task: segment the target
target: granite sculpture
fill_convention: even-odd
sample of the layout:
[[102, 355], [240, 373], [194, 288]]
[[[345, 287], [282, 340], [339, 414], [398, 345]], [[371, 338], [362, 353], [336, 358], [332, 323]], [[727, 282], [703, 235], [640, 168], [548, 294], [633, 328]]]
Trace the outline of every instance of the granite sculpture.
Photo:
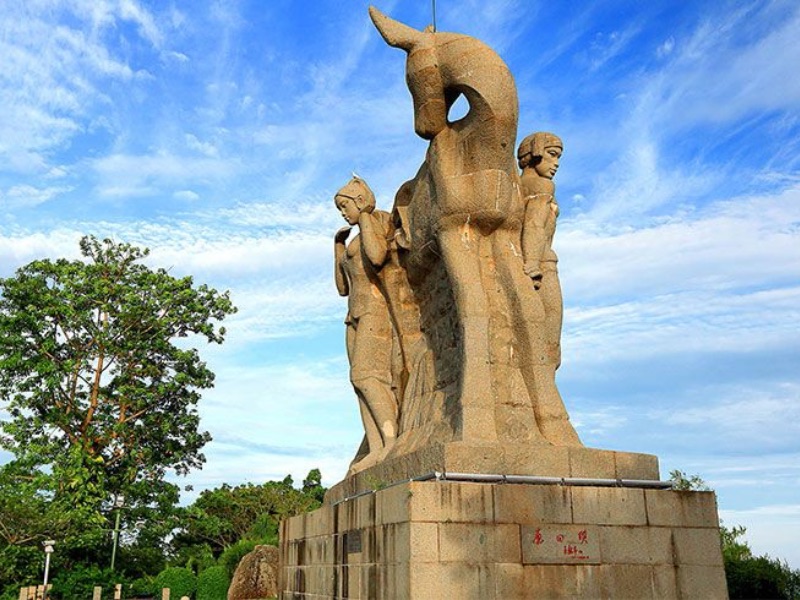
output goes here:
[[[481, 446], [582, 447], [554, 381], [560, 359], [562, 303], [552, 242], [557, 214], [553, 182], [563, 146], [555, 135], [542, 133], [527, 137], [519, 148], [519, 173], [514, 153], [518, 117], [517, 92], [510, 71], [496, 53], [480, 41], [465, 35], [415, 30], [370, 7], [371, 19], [387, 43], [407, 52], [407, 82], [413, 100], [415, 133], [430, 142], [425, 160], [414, 177], [399, 188], [391, 214], [374, 209], [374, 196], [365, 181], [355, 178], [337, 193], [334, 201], [351, 228], [358, 225], [360, 233], [346, 246], [348, 227], [336, 233], [336, 281], [340, 294], [348, 295], [347, 342], [352, 384], [358, 396], [366, 439], [350, 467], [351, 474], [389, 458], [402, 456], [438, 444], [458, 442]], [[447, 113], [461, 94], [470, 105], [465, 117], [451, 122]]]
[[559, 209], [555, 196], [555, 186], [553, 182], [563, 151], [563, 143], [559, 137], [551, 133], [537, 132], [526, 137], [520, 144], [517, 154], [519, 167], [522, 171], [520, 183], [525, 205], [525, 218], [522, 233], [522, 248], [525, 273], [532, 279], [534, 287], [538, 290], [545, 311], [545, 345], [549, 362], [555, 371], [560, 365], [561, 359], [560, 343], [563, 315], [563, 301], [557, 270], [557, 256], [552, 247]]
[[[378, 275], [387, 259], [390, 215], [384, 211], [375, 210], [375, 196], [363, 179], [355, 177], [335, 194], [335, 204], [348, 225], [335, 233], [335, 281], [340, 295], [348, 297], [348, 312], [345, 320], [347, 353], [350, 364], [350, 379], [358, 399], [367, 445], [366, 452], [360, 452], [353, 470], [359, 470], [378, 461], [396, 440], [398, 404], [391, 386], [391, 366], [392, 330], [386, 299]], [[346, 245], [346, 241], [353, 226], [358, 226], [360, 232]]]

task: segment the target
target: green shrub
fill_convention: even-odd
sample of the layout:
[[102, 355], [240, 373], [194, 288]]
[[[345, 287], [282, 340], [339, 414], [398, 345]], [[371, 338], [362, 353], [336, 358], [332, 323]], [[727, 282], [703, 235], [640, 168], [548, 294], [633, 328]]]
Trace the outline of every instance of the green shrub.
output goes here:
[[170, 561], [171, 566], [182, 566], [190, 569], [197, 574], [210, 567], [215, 566], [216, 560], [209, 545], [205, 543], [201, 544], [180, 547]]
[[795, 597], [791, 589], [792, 571], [788, 567], [777, 560], [764, 556], [750, 557], [738, 560], [725, 560], [725, 569], [729, 592], [731, 600], [761, 599], [765, 600], [778, 599], [776, 600], [789, 599]]
[[7, 545], [0, 550], [0, 588], [2, 592], [1, 599], [9, 598], [13, 600], [17, 600], [19, 588], [25, 585], [33, 585], [40, 582], [43, 564], [42, 553], [40, 547]]
[[125, 585], [124, 577], [118, 572], [112, 571], [108, 568], [102, 569], [95, 565], [76, 564], [72, 568], [58, 572], [52, 579], [53, 589], [48, 598], [70, 600], [76, 598], [92, 598], [94, 586], [102, 586], [104, 598], [112, 598], [115, 584], [120, 583]]
[[218, 564], [224, 567], [227, 571], [229, 578], [232, 578], [236, 568], [243, 557], [255, 549], [256, 545], [260, 545], [260, 541], [244, 539], [233, 544], [224, 550], [218, 559]]
[[171, 593], [171, 598], [179, 599], [183, 596], [190, 596], [194, 593], [196, 586], [197, 578], [190, 569], [182, 567], [168, 567], [156, 576], [154, 589], [153, 592], [160, 598], [160, 591], [164, 588], [169, 588]]
[[134, 580], [130, 583], [126, 597], [133, 598], [137, 598], [152, 597], [155, 584], [154, 581], [154, 577], [145, 576]]
[[226, 600], [230, 579], [226, 568], [222, 566], [214, 566], [206, 569], [199, 574], [197, 581], [197, 591], [196, 600]]

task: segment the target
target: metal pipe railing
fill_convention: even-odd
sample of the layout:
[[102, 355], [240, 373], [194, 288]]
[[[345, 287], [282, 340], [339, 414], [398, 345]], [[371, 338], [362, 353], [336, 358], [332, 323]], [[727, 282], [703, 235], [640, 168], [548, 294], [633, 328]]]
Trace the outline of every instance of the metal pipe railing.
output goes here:
[[439, 472], [435, 471], [426, 474], [405, 480], [394, 482], [376, 489], [366, 490], [334, 502], [333, 506], [385, 489], [406, 483], [436, 480], [441, 481], [515, 484], [538, 485], [587, 486], [657, 489], [673, 489], [673, 481], [622, 479], [553, 477], [541, 476], [472, 473], [448, 472]]

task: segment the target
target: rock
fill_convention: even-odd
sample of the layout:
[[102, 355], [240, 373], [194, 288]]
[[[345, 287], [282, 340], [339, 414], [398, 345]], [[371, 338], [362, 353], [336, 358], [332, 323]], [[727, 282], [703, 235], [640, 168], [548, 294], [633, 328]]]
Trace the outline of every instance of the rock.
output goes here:
[[228, 600], [256, 600], [276, 597], [278, 593], [279, 550], [275, 546], [259, 545], [251, 552], [244, 556], [237, 567], [228, 591]]

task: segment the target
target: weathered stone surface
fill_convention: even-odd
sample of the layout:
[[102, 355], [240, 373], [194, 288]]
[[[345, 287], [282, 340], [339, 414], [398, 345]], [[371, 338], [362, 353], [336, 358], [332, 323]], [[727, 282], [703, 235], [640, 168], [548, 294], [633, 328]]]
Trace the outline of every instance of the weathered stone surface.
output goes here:
[[[527, 598], [724, 598], [725, 590], [716, 514], [703, 510], [692, 513], [691, 523], [649, 524], [645, 522], [645, 490], [578, 486], [470, 483], [426, 481], [405, 483], [342, 503], [353, 506], [338, 513], [332, 533], [293, 538], [287, 532], [315, 529], [317, 520], [325, 521], [328, 517], [318, 511], [305, 515], [303, 530], [285, 522], [281, 530], [284, 562], [283, 571], [283, 599], [342, 598], [428, 600], [432, 598], [520, 599]], [[709, 493], [661, 491], [656, 502], [692, 506], [708, 502]], [[322, 547], [331, 548], [333, 558], [317, 549]], [[357, 522], [359, 529], [348, 529]]]
[[648, 520], [648, 524], [662, 526], [707, 527], [718, 528], [716, 499], [713, 492], [679, 492], [662, 494], [660, 490], [645, 490], [645, 496]]
[[243, 557], [236, 569], [228, 593], [228, 600], [252, 600], [270, 598], [278, 595], [279, 553], [278, 548], [262, 544]]
[[[462, 441], [446, 444], [435, 444], [421, 450], [403, 456], [387, 459], [376, 465], [354, 474], [331, 488], [326, 495], [326, 502], [336, 502], [365, 491], [378, 489], [427, 473], [474, 473], [586, 478], [591, 477], [586, 452], [596, 455], [598, 465], [613, 465], [613, 470], [604, 469], [596, 471], [595, 478], [616, 479], [659, 480], [658, 459], [652, 455], [572, 447], [521, 447], [494, 445], [472, 446]], [[574, 467], [583, 464], [587, 469]]]
[[644, 498], [644, 489], [630, 488], [572, 487], [571, 491], [573, 506], [573, 521], [577, 524], [646, 525], [647, 521]]

